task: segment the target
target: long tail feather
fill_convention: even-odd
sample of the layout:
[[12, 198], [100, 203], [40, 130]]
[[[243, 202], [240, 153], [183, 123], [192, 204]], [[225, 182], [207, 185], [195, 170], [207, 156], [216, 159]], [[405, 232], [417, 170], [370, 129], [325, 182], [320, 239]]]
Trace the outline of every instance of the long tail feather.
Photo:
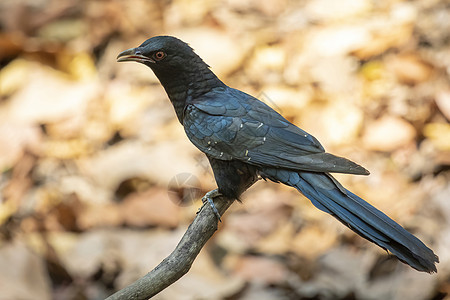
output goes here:
[[356, 195], [346, 189], [329, 174], [325, 173], [303, 172], [298, 172], [276, 169], [266, 169], [261, 175], [274, 181], [281, 182], [290, 186], [294, 187], [307, 197], [319, 209], [332, 215], [359, 235], [387, 250], [396, 256], [402, 261], [417, 270], [430, 273], [437, 272], [435, 263], [439, 262], [438, 257], [421, 241], [383, 213]]

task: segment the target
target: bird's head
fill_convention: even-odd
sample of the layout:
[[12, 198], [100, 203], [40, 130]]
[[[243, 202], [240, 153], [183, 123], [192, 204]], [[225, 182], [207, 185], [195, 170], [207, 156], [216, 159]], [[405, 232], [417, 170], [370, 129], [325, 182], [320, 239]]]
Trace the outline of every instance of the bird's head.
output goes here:
[[151, 68], [163, 86], [175, 108], [178, 118], [182, 123], [183, 113], [188, 97], [193, 98], [198, 97], [218, 87], [225, 87], [224, 83], [220, 81], [214, 73], [210, 70], [208, 65], [198, 56], [188, 44], [174, 37], [168, 36], [156, 36], [147, 40], [138, 47], [129, 49], [120, 53], [117, 58], [117, 62], [134, 61], [144, 64]]
[[140, 46], [123, 51], [117, 57], [117, 62], [135, 61], [146, 65], [152, 69], [156, 73], [164, 72], [165, 73], [169, 73], [173, 70], [179, 72], [185, 70], [191, 70], [200, 65], [203, 64], [207, 67], [207, 66], [188, 44], [172, 36], [155, 36], [143, 42]]

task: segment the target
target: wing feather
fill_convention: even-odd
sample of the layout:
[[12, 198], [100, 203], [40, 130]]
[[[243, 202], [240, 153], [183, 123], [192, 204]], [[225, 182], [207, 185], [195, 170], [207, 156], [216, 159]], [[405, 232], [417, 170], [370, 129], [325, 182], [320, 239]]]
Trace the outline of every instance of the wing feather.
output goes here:
[[184, 128], [191, 141], [202, 151], [214, 158], [225, 160], [238, 159], [259, 166], [268, 166], [280, 168], [318, 172], [334, 172], [367, 175], [368, 171], [359, 165], [347, 159], [327, 153], [319, 142], [311, 135], [292, 124], [271, 108], [257, 99], [237, 90], [229, 88], [219, 93], [208, 93], [194, 102], [187, 105], [184, 120]]

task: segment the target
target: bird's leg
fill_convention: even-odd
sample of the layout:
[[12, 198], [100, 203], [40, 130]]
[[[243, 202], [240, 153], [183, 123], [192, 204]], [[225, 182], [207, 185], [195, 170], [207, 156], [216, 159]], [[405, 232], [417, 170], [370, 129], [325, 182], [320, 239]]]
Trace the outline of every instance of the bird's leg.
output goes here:
[[223, 195], [217, 190], [219, 189], [215, 189], [208, 192], [203, 196], [202, 200], [203, 204], [202, 206], [197, 213], [197, 214], [200, 213], [200, 212], [206, 203], [209, 203], [214, 213], [220, 222], [221, 222], [221, 217], [213, 201], [213, 198]]

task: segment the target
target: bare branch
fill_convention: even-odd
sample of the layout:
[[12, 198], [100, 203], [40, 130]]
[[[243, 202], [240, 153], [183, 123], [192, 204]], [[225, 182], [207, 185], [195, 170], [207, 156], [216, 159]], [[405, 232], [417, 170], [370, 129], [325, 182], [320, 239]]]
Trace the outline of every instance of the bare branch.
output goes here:
[[[144, 300], [152, 297], [179, 279], [189, 271], [193, 262], [203, 247], [217, 229], [218, 221], [209, 204], [206, 204], [190, 225], [180, 241], [172, 253], [150, 272], [133, 283], [107, 298], [106, 300]], [[214, 200], [215, 205], [221, 216], [229, 208], [234, 201], [223, 197], [216, 197]]]

